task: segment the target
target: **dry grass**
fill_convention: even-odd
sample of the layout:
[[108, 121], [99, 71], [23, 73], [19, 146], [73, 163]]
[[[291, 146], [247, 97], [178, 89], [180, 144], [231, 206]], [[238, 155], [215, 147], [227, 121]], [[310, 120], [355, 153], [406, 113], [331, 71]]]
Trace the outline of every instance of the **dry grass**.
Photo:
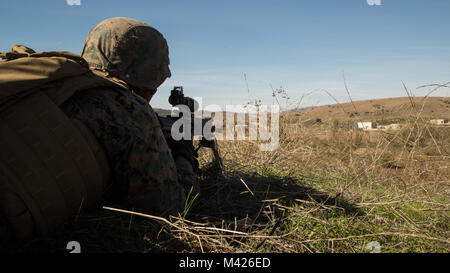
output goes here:
[[[404, 116], [404, 125], [400, 131], [366, 132], [349, 129], [347, 121], [329, 119], [322, 122], [302, 122], [306, 119], [300, 114], [283, 114], [280, 124], [280, 147], [272, 152], [260, 152], [257, 141], [220, 141], [219, 145], [225, 168], [220, 171], [208, 150], [203, 150], [200, 155], [201, 170], [199, 176], [201, 183], [201, 194], [185, 217], [172, 217], [168, 219], [127, 211], [95, 210], [86, 213], [69, 222], [56, 234], [50, 237], [40, 238], [26, 245], [16, 246], [16, 251], [63, 251], [67, 242], [73, 240], [80, 241], [83, 251], [96, 252], [324, 252], [369, 252], [365, 247], [369, 241], [379, 241], [382, 252], [449, 252], [449, 233], [450, 127], [433, 127], [423, 118], [421, 110], [409, 112], [409, 116]], [[288, 129], [292, 123], [302, 123], [302, 130], [295, 133]]]

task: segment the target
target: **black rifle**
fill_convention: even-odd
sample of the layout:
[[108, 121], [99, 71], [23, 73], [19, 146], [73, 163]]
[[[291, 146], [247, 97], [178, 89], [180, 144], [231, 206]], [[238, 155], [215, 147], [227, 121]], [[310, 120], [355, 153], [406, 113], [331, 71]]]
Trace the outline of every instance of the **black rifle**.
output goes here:
[[[172, 90], [168, 100], [170, 104], [174, 107], [180, 105], [184, 105], [188, 107], [190, 111], [191, 115], [191, 137], [194, 138], [194, 136], [198, 137], [198, 143], [197, 147], [193, 149], [193, 156], [198, 159], [198, 150], [202, 147], [206, 147], [212, 149], [214, 157], [219, 166], [222, 171], [223, 164], [219, 152], [216, 138], [210, 139], [206, 138], [203, 134], [203, 129], [206, 123], [212, 119], [210, 118], [201, 118], [202, 131], [199, 135], [194, 129], [194, 124], [197, 122], [201, 122], [194, 116], [194, 112], [198, 109], [198, 102], [193, 99], [189, 97], [185, 97], [183, 93], [183, 86], [175, 86]], [[172, 138], [171, 134], [171, 130], [172, 126], [178, 119], [182, 118], [181, 112], [176, 118], [171, 115], [161, 116], [159, 118], [162, 125], [162, 130], [166, 138]], [[215, 132], [215, 128], [216, 127], [212, 126], [211, 131], [213, 133]], [[193, 143], [193, 139], [190, 139], [190, 142]]]

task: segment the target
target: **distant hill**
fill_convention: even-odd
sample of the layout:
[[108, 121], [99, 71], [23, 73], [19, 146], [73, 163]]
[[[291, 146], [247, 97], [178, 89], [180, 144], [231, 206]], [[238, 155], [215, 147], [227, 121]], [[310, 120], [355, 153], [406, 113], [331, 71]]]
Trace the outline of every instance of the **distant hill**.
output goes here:
[[450, 97], [417, 97], [413, 98], [403, 97], [398, 98], [392, 98], [355, 101], [352, 103], [345, 103], [316, 107], [287, 114], [301, 117], [302, 120], [310, 119], [315, 120], [320, 119], [324, 121], [336, 119], [339, 120], [362, 120], [382, 122], [392, 122], [399, 121], [407, 117], [417, 116], [417, 111], [421, 111], [421, 116], [430, 119], [441, 118], [450, 119]]
[[171, 110], [167, 109], [155, 108], [153, 108], [154, 112], [155, 112], [159, 115], [164, 117], [171, 114]]
[[[321, 106], [309, 107], [293, 110], [283, 113], [283, 115], [291, 116], [295, 116], [303, 121], [308, 120], [319, 120], [326, 121], [335, 120], [373, 121], [380, 124], [387, 123], [393, 123], [400, 122], [402, 119], [413, 116], [417, 116], [417, 111], [421, 111], [421, 116], [426, 119], [436, 119], [441, 118], [446, 119], [450, 119], [450, 97], [417, 97], [413, 98], [403, 97], [398, 98], [391, 98], [355, 101], [352, 103], [345, 103]], [[154, 108], [155, 112], [162, 116], [170, 115], [171, 111], [167, 109]]]

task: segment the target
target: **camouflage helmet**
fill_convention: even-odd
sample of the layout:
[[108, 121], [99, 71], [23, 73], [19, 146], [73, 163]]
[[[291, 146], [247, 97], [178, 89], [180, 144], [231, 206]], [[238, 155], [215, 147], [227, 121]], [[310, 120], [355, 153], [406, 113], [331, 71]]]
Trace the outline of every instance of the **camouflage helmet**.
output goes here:
[[91, 68], [105, 72], [110, 76], [115, 77], [129, 84], [137, 93], [145, 98], [149, 101], [151, 97], [156, 91], [156, 89], [166, 78], [171, 76], [170, 71], [168, 68], [169, 63], [168, 48], [166, 40], [160, 32], [151, 26], [139, 21], [128, 18], [119, 17], [106, 19], [95, 26], [91, 31], [85, 41], [84, 47], [81, 55], [89, 64]]

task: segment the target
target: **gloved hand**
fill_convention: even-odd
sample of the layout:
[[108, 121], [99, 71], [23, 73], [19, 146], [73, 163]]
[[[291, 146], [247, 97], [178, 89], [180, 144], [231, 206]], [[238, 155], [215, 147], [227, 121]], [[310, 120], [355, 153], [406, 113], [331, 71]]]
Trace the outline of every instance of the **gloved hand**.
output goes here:
[[[172, 138], [170, 134], [165, 133], [165, 138], [168, 145], [171, 151], [172, 156], [175, 160], [178, 176], [179, 183], [184, 185], [186, 193], [187, 195], [189, 192], [193, 186], [193, 191], [190, 196], [194, 196], [201, 191], [200, 190], [196, 175], [199, 165], [194, 148], [192, 140], [184, 140], [176, 141]], [[157, 115], [159, 119], [162, 128], [170, 129], [170, 125], [163, 122], [164, 118]]]
[[190, 196], [193, 196], [201, 191], [200, 190], [197, 179], [196, 173], [198, 169], [199, 165], [198, 161], [193, 153], [195, 153], [192, 140], [186, 140], [176, 141], [170, 138], [166, 140], [171, 151], [173, 157], [175, 161], [179, 180], [180, 183], [184, 185], [187, 195], [193, 186], [194, 187], [193, 191]]

